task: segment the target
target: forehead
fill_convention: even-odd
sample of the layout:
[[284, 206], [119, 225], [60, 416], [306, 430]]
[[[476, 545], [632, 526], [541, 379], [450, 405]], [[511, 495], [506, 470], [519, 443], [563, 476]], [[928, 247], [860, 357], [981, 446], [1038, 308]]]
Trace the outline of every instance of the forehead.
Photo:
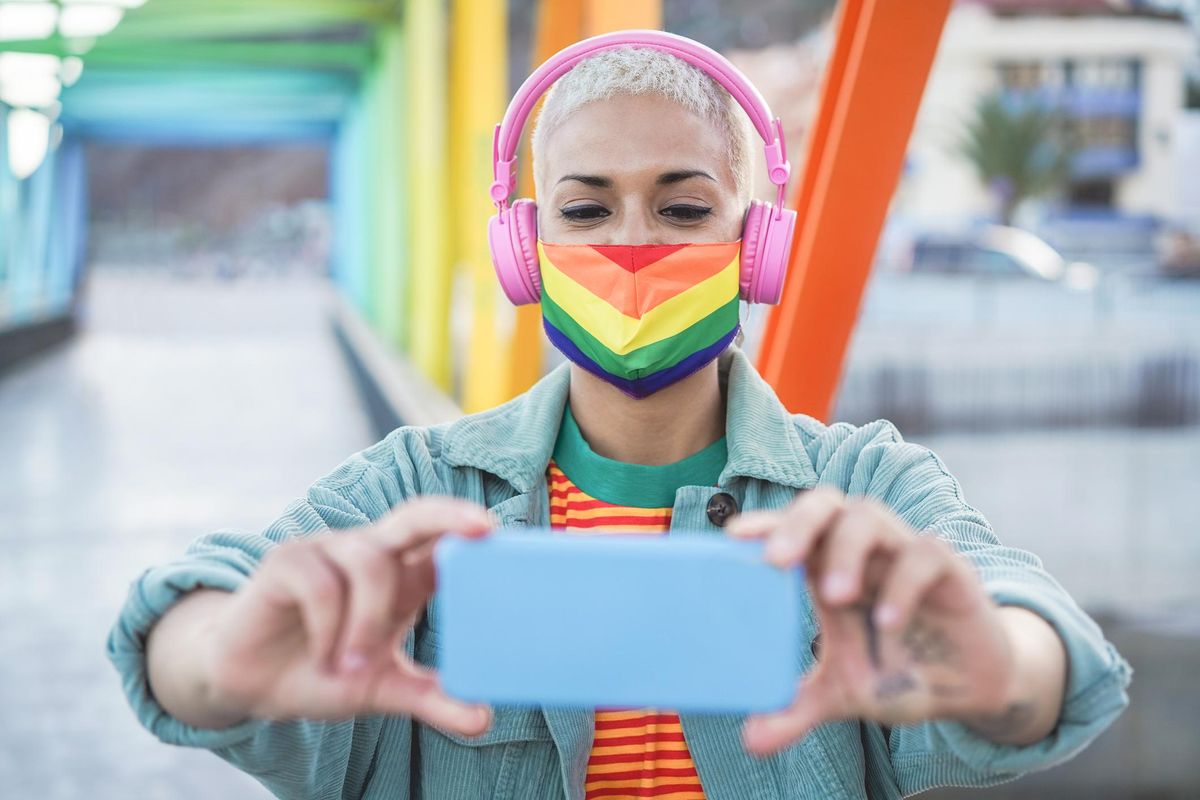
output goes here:
[[727, 140], [719, 127], [711, 121], [660, 95], [620, 95], [588, 103], [573, 111], [545, 140], [546, 176], [553, 185], [563, 174], [574, 173], [618, 176], [623, 173], [658, 173], [672, 168], [703, 169], [731, 186], [733, 180]]

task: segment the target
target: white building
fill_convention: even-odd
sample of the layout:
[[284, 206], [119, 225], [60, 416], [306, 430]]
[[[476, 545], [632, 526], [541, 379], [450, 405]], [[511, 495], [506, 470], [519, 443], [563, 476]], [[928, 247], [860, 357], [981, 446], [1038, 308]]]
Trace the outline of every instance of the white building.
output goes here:
[[1195, 162], [1196, 155], [1180, 151], [1179, 140], [1192, 140], [1184, 106], [1186, 66], [1197, 50], [1196, 35], [1181, 14], [1137, 0], [960, 0], [949, 17], [915, 126], [904, 173], [893, 210], [926, 224], [953, 223], [994, 213], [998, 203], [980, 183], [971, 165], [956, 148], [980, 98], [995, 92], [1016, 100], [1035, 100], [1062, 111], [1071, 121], [1082, 145], [1073, 160], [1065, 204], [1070, 206], [1174, 221], [1192, 210], [1183, 208], [1191, 182], [1200, 184], [1200, 174], [1184, 175], [1182, 167]]

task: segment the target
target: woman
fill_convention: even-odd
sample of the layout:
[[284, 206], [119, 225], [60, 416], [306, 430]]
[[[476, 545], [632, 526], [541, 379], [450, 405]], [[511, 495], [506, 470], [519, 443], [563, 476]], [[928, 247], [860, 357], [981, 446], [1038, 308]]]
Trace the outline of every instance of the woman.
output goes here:
[[[1032, 554], [1002, 546], [935, 454], [903, 441], [890, 423], [830, 426], [787, 412], [731, 339], [738, 331], [736, 295], [770, 300], [772, 277], [746, 269], [745, 249], [762, 259], [762, 231], [746, 223], [788, 218], [749, 202], [750, 133], [744, 112], [712, 74], [670, 53], [672, 37], [651, 35], [641, 46], [601, 47], [574, 64], [549, 92], [532, 141], [539, 203], [507, 204], [511, 146], [499, 146], [493, 250], [506, 291], [518, 303], [541, 299], [547, 333], [569, 359], [521, 396], [497, 408], [440, 426], [400, 428], [317, 482], [260, 536], [219, 533], [201, 539], [180, 559], [140, 576], [110, 637], [109, 652], [141, 722], [166, 742], [209, 748], [284, 797], [574, 798], [639, 796], [762, 798], [900, 797], [937, 785], [986, 786], [1069, 758], [1099, 734], [1124, 708], [1130, 668]], [[780, 712], [758, 716], [676, 714], [668, 709], [487, 708], [460, 703], [442, 693], [434, 671], [438, 624], [431, 547], [448, 530], [479, 537], [495, 526], [551, 526], [564, 531], [691, 529], [764, 540], [771, 563], [807, 567], [814, 637], [797, 656], [803, 669], [794, 703]]]

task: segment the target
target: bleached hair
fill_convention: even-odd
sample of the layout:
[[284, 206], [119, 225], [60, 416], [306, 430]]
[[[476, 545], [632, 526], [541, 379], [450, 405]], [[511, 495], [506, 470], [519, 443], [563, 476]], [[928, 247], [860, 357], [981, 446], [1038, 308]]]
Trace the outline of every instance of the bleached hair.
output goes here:
[[660, 94], [716, 125], [727, 140], [729, 159], [739, 201], [744, 208], [749, 204], [752, 188], [750, 173], [753, 163], [751, 147], [755, 131], [746, 113], [727, 90], [705, 72], [672, 55], [653, 48], [627, 46], [600, 52], [581, 61], [554, 84], [548, 92], [531, 134], [531, 143], [535, 180], [538, 187], [544, 186], [544, 150], [547, 137], [573, 113], [586, 104], [619, 95]]

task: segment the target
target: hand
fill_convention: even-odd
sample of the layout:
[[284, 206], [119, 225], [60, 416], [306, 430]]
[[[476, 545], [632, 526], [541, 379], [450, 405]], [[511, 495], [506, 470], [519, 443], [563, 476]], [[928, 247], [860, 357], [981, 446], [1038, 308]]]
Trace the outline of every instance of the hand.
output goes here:
[[448, 531], [479, 538], [494, 526], [485, 508], [450, 497], [422, 497], [403, 504], [376, 524], [355, 530], [326, 533], [290, 541], [270, 552], [250, 580], [221, 606], [208, 635], [204, 672], [214, 708], [227, 708], [234, 718], [286, 719], [290, 718], [335, 719], [375, 713], [412, 715], [434, 725], [470, 736], [485, 731], [491, 719], [487, 706], [463, 704], [443, 694], [435, 671], [409, 660], [402, 645], [436, 586], [432, 552], [437, 540]]
[[750, 717], [743, 734], [749, 751], [765, 755], [796, 741], [822, 722], [858, 717], [888, 725], [934, 718], [955, 718], [973, 722], [1002, 738], [1012, 732], [999, 728], [1029, 725], [1032, 708], [1018, 703], [1018, 653], [1011, 638], [1006, 611], [1032, 615], [1020, 609], [1001, 609], [990, 599], [971, 565], [935, 534], [918, 534], [883, 505], [866, 498], [848, 498], [833, 489], [822, 487], [802, 494], [782, 512], [748, 512], [731, 520], [725, 532], [737, 538], [765, 538], [766, 559], [783, 568], [805, 565], [820, 629], [817, 666], [800, 681], [795, 701], [784, 711]]

